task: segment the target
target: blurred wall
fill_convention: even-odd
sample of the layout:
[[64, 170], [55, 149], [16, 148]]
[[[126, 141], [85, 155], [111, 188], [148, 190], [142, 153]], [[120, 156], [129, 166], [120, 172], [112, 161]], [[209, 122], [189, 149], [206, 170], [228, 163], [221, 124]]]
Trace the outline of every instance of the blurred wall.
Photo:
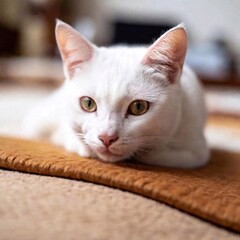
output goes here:
[[235, 50], [240, 54], [240, 17], [239, 13], [240, 9], [240, 0], [234, 0], [229, 1], [223, 0], [203, 0], [199, 1], [185, 0], [130, 0], [132, 1], [126, 0], [84, 0], [78, 2], [79, 8], [75, 10], [82, 14], [92, 16], [98, 26], [97, 37], [100, 42], [105, 40], [104, 34], [109, 32], [105, 27], [111, 19], [117, 19], [152, 22], [171, 21], [176, 23], [184, 22], [190, 30], [190, 36], [192, 41], [197, 43], [199, 42], [211, 40], [219, 36], [225, 38]]
[[[39, 56], [49, 54], [49, 49], [53, 48], [55, 43], [54, 32], [55, 17], [59, 17], [78, 28], [82, 33], [86, 32], [90, 37], [94, 35], [93, 38], [97, 44], [105, 44], [109, 43], [112, 36], [112, 27], [111, 23], [118, 20], [123, 21], [145, 22], [156, 23], [171, 22], [171, 24], [177, 24], [180, 22], [184, 22], [189, 30], [191, 42], [197, 43], [214, 39], [220, 37], [227, 41], [230, 47], [240, 55], [240, 18], [239, 14], [240, 6], [240, 0], [233, 0], [229, 1], [223, 0], [203, 0], [199, 1], [185, 0], [87, 0], [10, 0], [1, 0], [0, 15], [0, 24], [5, 24], [13, 29], [18, 29], [20, 37], [19, 45], [20, 55], [31, 56]], [[45, 15], [52, 15], [51, 29], [47, 32]], [[30, 6], [38, 7], [42, 12], [31, 13], [32, 9]], [[94, 26], [94, 30], [90, 28]]]

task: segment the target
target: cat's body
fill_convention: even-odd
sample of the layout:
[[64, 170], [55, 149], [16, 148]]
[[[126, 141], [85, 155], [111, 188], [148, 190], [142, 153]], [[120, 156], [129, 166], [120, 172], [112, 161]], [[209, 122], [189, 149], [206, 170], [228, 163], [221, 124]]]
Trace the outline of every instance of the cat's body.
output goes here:
[[[109, 162], [115, 162], [133, 157], [138, 161], [150, 164], [175, 167], [184, 167], [188, 168], [202, 166], [207, 162], [209, 154], [203, 132], [206, 116], [203, 95], [201, 88], [196, 77], [190, 69], [183, 65], [187, 44], [182, 42], [187, 37], [184, 28], [180, 26], [165, 34], [149, 48], [139, 47], [124, 47], [98, 48], [87, 41], [69, 26], [59, 21], [56, 32], [59, 48], [63, 58], [66, 76], [67, 80], [61, 88], [32, 111], [25, 120], [24, 132], [25, 136], [37, 138], [47, 134], [54, 143], [63, 146], [69, 151], [77, 152], [80, 156], [97, 158]], [[178, 39], [174, 39], [173, 47], [166, 52], [171, 45], [167, 41], [170, 33], [170, 40], [172, 40], [176, 31], [179, 35]], [[176, 40], [180, 40], [182, 49], [178, 49]], [[161, 41], [161, 51], [156, 51], [156, 49]], [[174, 55], [172, 60], [168, 55], [172, 51]]]

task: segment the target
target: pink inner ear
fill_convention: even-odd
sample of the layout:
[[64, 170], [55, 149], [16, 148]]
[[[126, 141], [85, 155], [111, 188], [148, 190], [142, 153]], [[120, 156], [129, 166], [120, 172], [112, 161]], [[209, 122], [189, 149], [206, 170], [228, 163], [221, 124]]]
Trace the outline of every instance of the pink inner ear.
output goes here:
[[171, 30], [166, 33], [155, 42], [149, 49], [147, 53], [142, 62], [145, 66], [146, 65], [150, 66], [160, 72], [161, 71], [166, 74], [170, 82], [173, 83], [181, 70], [183, 66], [188, 44], [187, 35], [183, 28], [176, 28]]
[[56, 36], [59, 49], [65, 66], [66, 66], [67, 73], [71, 79], [71, 77], [72, 77], [76, 68], [81, 66], [82, 64], [83, 63], [88, 61], [92, 58], [94, 49], [93, 45], [89, 42], [77, 32], [77, 31], [66, 24], [61, 22], [60, 24], [57, 24], [56, 29]]
[[85, 46], [79, 47], [81, 46], [76, 45], [75, 48], [65, 50], [64, 48], [63, 52], [64, 50], [64, 60], [69, 72], [73, 72], [75, 68], [80, 67], [81, 64], [90, 60], [93, 54], [93, 53], [92, 49], [88, 48], [88, 46], [83, 47]]

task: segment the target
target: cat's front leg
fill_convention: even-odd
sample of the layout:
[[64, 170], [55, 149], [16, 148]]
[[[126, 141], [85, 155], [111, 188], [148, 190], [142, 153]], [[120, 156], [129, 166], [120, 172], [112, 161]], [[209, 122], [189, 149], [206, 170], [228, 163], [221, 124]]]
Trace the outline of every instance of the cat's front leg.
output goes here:
[[84, 158], [89, 158], [93, 157], [92, 151], [83, 143], [82, 144], [81, 140], [73, 141], [69, 140], [64, 143], [64, 146], [67, 151], [76, 153], [80, 156]]
[[205, 148], [200, 151], [196, 151], [188, 149], [179, 149], [170, 148], [166, 149], [163, 149], [151, 152], [143, 158], [138, 159], [138, 161], [148, 164], [149, 164], [168, 167], [185, 168], [193, 168], [200, 167], [206, 164], [208, 160], [209, 156], [209, 152], [207, 148]]
[[90, 148], [88, 147], [83, 143], [79, 140], [68, 139], [68, 141], [65, 141], [63, 145], [64, 148], [69, 152], [76, 153], [80, 156], [84, 158], [92, 158], [93, 156], [93, 154]]
[[83, 143], [81, 139], [79, 139], [77, 135], [73, 133], [73, 131], [66, 127], [63, 126], [55, 132], [51, 138], [51, 141], [55, 144], [63, 147], [69, 152], [76, 153], [80, 156], [85, 158], [89, 158], [93, 157], [93, 154], [90, 148], [84, 143]]
[[82, 142], [82, 140], [77, 138], [73, 133], [72, 135], [64, 136], [66, 137], [63, 144], [64, 148], [69, 152], [77, 153], [80, 156], [84, 158], [92, 158], [93, 156], [93, 154], [91, 150], [87, 145]]

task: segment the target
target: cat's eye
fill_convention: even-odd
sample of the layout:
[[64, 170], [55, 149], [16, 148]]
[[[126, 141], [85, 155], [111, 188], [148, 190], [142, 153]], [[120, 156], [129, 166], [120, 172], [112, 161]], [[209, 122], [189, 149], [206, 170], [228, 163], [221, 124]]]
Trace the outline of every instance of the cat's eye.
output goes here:
[[83, 110], [85, 110], [87, 112], [95, 112], [97, 110], [97, 106], [95, 101], [91, 98], [86, 96], [84, 96], [80, 98], [80, 104]]
[[134, 101], [129, 105], [128, 110], [128, 114], [135, 115], [135, 116], [144, 114], [145, 113], [146, 113], [149, 107], [149, 102], [148, 102], [144, 100], [136, 100]]

